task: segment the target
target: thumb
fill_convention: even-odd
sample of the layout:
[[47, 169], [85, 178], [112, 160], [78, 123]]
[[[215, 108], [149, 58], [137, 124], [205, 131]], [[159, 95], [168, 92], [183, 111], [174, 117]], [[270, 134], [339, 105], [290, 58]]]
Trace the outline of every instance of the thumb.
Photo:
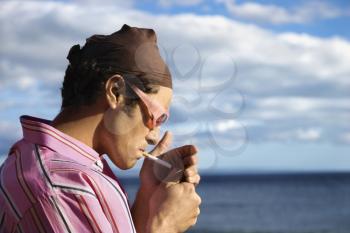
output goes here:
[[172, 140], [172, 134], [168, 131], [167, 130], [162, 138], [150, 153], [151, 154], [155, 156], [158, 156], [166, 151], [170, 145]]

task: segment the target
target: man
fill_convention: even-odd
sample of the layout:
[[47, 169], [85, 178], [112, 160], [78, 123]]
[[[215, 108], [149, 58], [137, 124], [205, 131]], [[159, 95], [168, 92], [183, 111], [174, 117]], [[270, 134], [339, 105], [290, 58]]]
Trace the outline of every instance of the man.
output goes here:
[[[151, 232], [172, 233], [185, 231], [196, 223], [201, 200], [195, 190], [200, 178], [197, 171], [197, 149], [192, 144], [166, 151], [172, 138], [169, 131], [159, 141], [159, 129], [169, 116], [169, 109], [172, 96], [172, 84], [170, 72], [160, 56], [156, 41], [154, 30], [125, 26], [111, 35], [95, 35], [87, 39], [86, 43], [81, 49], [78, 44], [72, 47], [67, 58], [70, 62], [66, 70], [62, 91], [62, 105], [60, 113], [51, 121], [23, 115], [20, 119], [24, 137], [12, 146], [8, 157], [0, 168], [0, 232], [140, 232]], [[119, 169], [129, 169], [141, 158], [147, 144], [156, 145], [150, 153], [172, 164], [172, 169], [161, 166], [148, 159], [144, 160], [140, 173], [140, 186], [134, 203], [130, 209], [125, 192], [103, 157], [104, 153]]]

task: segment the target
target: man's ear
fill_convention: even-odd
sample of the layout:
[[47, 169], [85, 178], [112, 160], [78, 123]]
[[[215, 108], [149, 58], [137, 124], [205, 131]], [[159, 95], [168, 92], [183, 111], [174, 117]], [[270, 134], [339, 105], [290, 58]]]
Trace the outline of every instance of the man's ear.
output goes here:
[[105, 86], [105, 92], [106, 100], [110, 108], [115, 109], [123, 102], [123, 95], [125, 92], [125, 83], [124, 79], [121, 75], [117, 74], [112, 76], [106, 81]]

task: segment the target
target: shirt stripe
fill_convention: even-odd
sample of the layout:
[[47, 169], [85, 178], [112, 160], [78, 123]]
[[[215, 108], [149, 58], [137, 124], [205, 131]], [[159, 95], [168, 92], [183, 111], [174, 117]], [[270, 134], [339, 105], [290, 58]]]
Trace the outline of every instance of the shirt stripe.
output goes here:
[[[105, 176], [101, 174], [98, 174], [101, 176], [113, 187], [116, 192], [120, 194], [121, 197], [122, 195], [118, 188]], [[127, 200], [124, 200], [124, 198], [121, 198], [123, 202], [126, 209], [129, 209]], [[128, 211], [126, 211], [129, 219], [132, 223], [132, 218], [130, 212]], [[131, 224], [132, 226], [132, 232], [136, 233], [136, 231], [133, 224]]]
[[[120, 198], [123, 202], [125, 210], [129, 210], [128, 202], [125, 196], [126, 195], [123, 195], [121, 190], [117, 188], [117, 186], [113, 184], [113, 182], [105, 175], [93, 169], [90, 170], [96, 173], [96, 175], [97, 175], [101, 177], [108, 182], [109, 185], [119, 194]], [[97, 184], [96, 186], [96, 181], [91, 177], [88, 176], [90, 175], [84, 174], [89, 177], [94, 184], [95, 184], [93, 187], [97, 187], [96, 193], [97, 193], [100, 198], [100, 200], [102, 203], [106, 203], [105, 198], [104, 196], [100, 190], [98, 190], [98, 186]], [[61, 172], [65, 172], [74, 171], [78, 172], [80, 171], [75, 169], [69, 168], [71, 169], [64, 168], [66, 169], [53, 169], [50, 171]], [[56, 159], [51, 161], [67, 163], [72, 163], [74, 164], [76, 162], [72, 162], [64, 160], [58, 160]], [[130, 221], [131, 222], [132, 222], [132, 218], [130, 213], [129, 211], [125, 211], [125, 213], [128, 217]], [[109, 211], [105, 214], [109, 214], [111, 212], [109, 206], [107, 205], [103, 205], [105, 206], [105, 210], [103, 211]], [[136, 231], [133, 226], [132, 232], [136, 232]], [[110, 219], [114, 219], [112, 216]], [[132, 226], [134, 225], [132, 224], [131, 224]]]
[[102, 206], [105, 211], [104, 212], [106, 213], [107, 217], [111, 223], [112, 227], [113, 227], [114, 231], [119, 232], [118, 227], [117, 228], [116, 223], [113, 215], [112, 214], [111, 210], [102, 191], [100, 189], [94, 180], [93, 178], [92, 180], [95, 186], [95, 190], [98, 192], [101, 202]]
[[92, 229], [95, 233], [103, 233], [98, 225], [97, 221], [94, 216], [94, 215], [91, 211], [83, 196], [76, 195], [77, 202], [79, 203], [79, 206], [81, 210], [85, 215]]
[[38, 232], [43, 233], [45, 233], [45, 231], [43, 227], [43, 225], [39, 217], [37, 212], [36, 211], [34, 207], [30, 208], [30, 210], [31, 216], [36, 226], [36, 230], [37, 228]]
[[[26, 195], [31, 203], [34, 204], [36, 203], [36, 200], [33, 194], [25, 180], [23, 176], [23, 170], [22, 166], [21, 155], [19, 151], [17, 150], [15, 151], [16, 159], [16, 168], [17, 178], [19, 183], [22, 188], [23, 191]], [[38, 231], [38, 232], [42, 233], [46, 232], [43, 229], [42, 224], [35, 209], [33, 208], [34, 207], [30, 208], [31, 217], [33, 218], [36, 228]]]
[[5, 213], [4, 212], [1, 214], [0, 221], [0, 230], [3, 225], [5, 217]]
[[50, 198], [52, 202], [54, 207], [55, 207], [55, 209], [60, 217], [60, 218], [62, 221], [64, 225], [66, 230], [70, 233], [71, 233], [71, 232], [70, 228], [68, 224], [68, 220], [64, 215], [62, 211], [60, 206], [59, 206], [58, 202], [55, 198], [51, 196]]
[[14, 215], [18, 220], [22, 217], [18, 207], [17, 208], [17, 204], [12, 200], [10, 195], [9, 195], [7, 190], [6, 189], [4, 181], [4, 173], [5, 167], [4, 167], [1, 172], [0, 183], [0, 188], [2, 196], [7, 203], [11, 206], [11, 210], [13, 211]]
[[20, 152], [16, 151], [15, 150], [16, 160], [16, 170], [18, 182], [19, 182], [24, 192], [28, 198], [31, 203], [35, 203], [36, 200], [35, 199], [33, 194], [26, 183], [23, 177], [22, 170], [21, 157]]
[[45, 133], [49, 135], [62, 142], [73, 149], [77, 151], [88, 158], [92, 160], [95, 160], [95, 158], [93, 157], [76, 145], [75, 144], [63, 139], [63, 138], [53, 131], [44, 127], [37, 127], [34, 125], [30, 124], [26, 123], [28, 124], [23, 124], [22, 127], [28, 129], [38, 132]]
[[[43, 173], [46, 179], [52, 188], [59, 188], [63, 190], [73, 190], [86, 193], [94, 196], [96, 195], [92, 192], [91, 192], [88, 190], [83, 189], [79, 187], [77, 187], [65, 185], [54, 183], [51, 180], [48, 174], [42, 159], [39, 147], [38, 145], [34, 145], [35, 147], [35, 152], [41, 168], [41, 170]], [[78, 172], [80, 172], [79, 170]]]
[[[104, 212], [111, 223], [113, 227], [115, 232], [119, 232], [117, 227], [113, 216], [110, 208], [103, 193], [98, 186], [95, 180], [91, 177], [89, 177], [91, 182], [92, 182], [92, 187], [94, 187], [94, 189], [101, 204], [104, 211]], [[67, 172], [72, 171], [79, 172], [79, 170], [78, 170], [70, 168], [68, 169], [61, 169], [53, 170], [51, 171], [58, 172]]]

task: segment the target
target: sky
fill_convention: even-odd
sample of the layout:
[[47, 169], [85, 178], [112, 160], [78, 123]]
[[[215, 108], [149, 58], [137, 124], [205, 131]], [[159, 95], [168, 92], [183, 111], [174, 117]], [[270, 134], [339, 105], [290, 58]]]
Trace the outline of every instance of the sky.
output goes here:
[[[94, 34], [109, 34], [120, 29], [123, 24], [154, 29], [157, 34], [159, 48], [164, 59], [170, 68], [174, 85], [174, 93], [169, 122], [161, 129], [173, 131], [174, 137], [173, 147], [192, 142], [199, 147], [199, 169], [206, 173], [234, 172], [350, 171], [350, 32], [346, 27], [350, 19], [350, 4], [347, 0], [324, 1], [307, 0], [267, 1], [202, 0], [80, 1], [0, 1], [0, 155], [6, 155], [9, 147], [22, 136], [18, 117], [22, 115], [31, 115], [52, 120], [59, 111], [60, 103], [60, 89], [67, 64], [66, 57], [70, 47], [76, 44], [84, 45], [86, 38]], [[140, 163], [130, 173], [136, 173]]]

